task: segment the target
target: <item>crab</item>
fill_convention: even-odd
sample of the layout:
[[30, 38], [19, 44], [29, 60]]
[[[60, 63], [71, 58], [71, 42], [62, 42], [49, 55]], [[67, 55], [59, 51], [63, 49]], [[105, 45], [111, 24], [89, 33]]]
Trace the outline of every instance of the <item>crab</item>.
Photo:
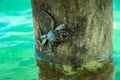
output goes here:
[[56, 27], [55, 28], [55, 24], [53, 18], [50, 14], [51, 13], [47, 13], [49, 12], [43, 10], [43, 13], [47, 15], [48, 17], [49, 19], [50, 17], [50, 22], [51, 30], [46, 34], [42, 34], [40, 30], [40, 34], [41, 36], [40, 37], [42, 41], [40, 41], [40, 40], [36, 38], [36, 40], [42, 47], [42, 49], [45, 45], [49, 45], [48, 46], [49, 49], [43, 52], [52, 52], [53, 51], [53, 47], [54, 43], [58, 41], [59, 40], [63, 41], [64, 40], [64, 36], [68, 36], [66, 35], [70, 34], [66, 31], [63, 30], [66, 28], [67, 21], [66, 12], [65, 8], [63, 8], [65, 13], [64, 16], [64, 22]]

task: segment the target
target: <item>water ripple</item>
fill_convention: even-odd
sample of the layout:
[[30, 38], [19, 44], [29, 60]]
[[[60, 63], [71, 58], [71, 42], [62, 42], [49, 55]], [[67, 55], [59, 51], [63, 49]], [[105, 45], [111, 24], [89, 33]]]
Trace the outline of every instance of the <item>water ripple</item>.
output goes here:
[[24, 41], [20, 40], [16, 40], [14, 41], [6, 41], [2, 43], [0, 43], [0, 48], [10, 47], [17, 46], [21, 44], [25, 44], [23, 45], [28, 44], [30, 45], [31, 44], [32, 46], [34, 42], [30, 41]]
[[31, 32], [19, 32], [15, 31], [17, 32], [13, 31], [15, 32], [1, 32], [0, 35], [5, 35], [5, 34], [14, 36], [15, 35], [20, 35], [20, 36], [24, 35], [28, 35], [33, 34], [32, 30]]
[[[13, 27], [19, 27], [21, 25], [28, 25], [24, 27], [32, 27], [33, 23], [32, 22], [32, 14], [26, 14], [25, 15], [26, 11], [21, 11], [20, 12], [16, 12], [20, 14], [19, 16], [15, 15], [11, 15], [5, 14], [7, 15], [3, 14], [5, 15], [0, 14], [0, 23], [3, 24], [8, 24], [5, 26], [1, 25], [3, 26], [0, 25], [0, 31], [1, 31], [12, 28]], [[28, 13], [30, 10], [27, 11]], [[1, 17], [1, 15], [2, 15], [2, 16]]]
[[119, 16], [120, 12], [120, 11], [114, 11], [114, 20], [113, 24], [114, 28], [120, 30], [120, 14]]
[[12, 36], [21, 36], [32, 35], [33, 33], [33, 31], [29, 32], [19, 32], [15, 31], [17, 32], [1, 32], [0, 35], [0, 39], [2, 39]]

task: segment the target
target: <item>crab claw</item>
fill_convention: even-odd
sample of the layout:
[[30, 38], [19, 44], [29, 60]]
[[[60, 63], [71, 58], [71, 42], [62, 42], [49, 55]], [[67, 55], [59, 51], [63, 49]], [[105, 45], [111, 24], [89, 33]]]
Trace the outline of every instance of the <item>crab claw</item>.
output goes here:
[[65, 29], [65, 24], [62, 24], [58, 26], [55, 28], [55, 31], [57, 31]]
[[67, 20], [66, 9], [63, 7], [65, 13], [64, 16], [64, 22], [55, 28], [55, 31], [57, 31], [65, 29], [65, 28], [67, 24]]
[[44, 46], [46, 45], [44, 44], [46, 44], [48, 39], [46, 38], [42, 41], [41, 45]]
[[42, 39], [47, 38], [47, 35], [42, 35], [41, 37]]
[[40, 40], [35, 37], [35, 41], [39, 43], [41, 46], [41, 44]]

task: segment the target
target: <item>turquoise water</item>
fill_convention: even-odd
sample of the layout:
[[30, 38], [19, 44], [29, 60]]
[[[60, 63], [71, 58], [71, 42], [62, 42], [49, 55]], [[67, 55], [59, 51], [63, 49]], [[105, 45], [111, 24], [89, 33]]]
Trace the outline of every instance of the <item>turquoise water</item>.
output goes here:
[[[0, 0], [0, 80], [37, 80], [37, 77], [38, 69], [36, 66], [34, 55], [33, 56], [34, 50], [34, 38], [32, 18], [32, 12], [30, 0]], [[114, 42], [113, 49], [113, 53], [115, 68], [116, 68], [115, 75], [115, 80], [120, 80], [120, 8], [119, 6], [120, 0], [114, 0], [114, 31], [113, 44]]]
[[119, 7], [120, 3], [119, 5], [120, 1], [120, 0], [114, 0], [114, 12], [113, 10], [114, 16], [113, 14], [114, 20], [113, 21], [114, 25], [112, 26], [114, 26], [113, 35], [113, 53], [115, 68], [115, 80], [120, 80], [120, 5]]
[[34, 53], [34, 44], [33, 29], [32, 16], [31, 5], [30, 0], [0, 0], [0, 80], [37, 80], [37, 75], [38, 69], [37, 69], [33, 53]]

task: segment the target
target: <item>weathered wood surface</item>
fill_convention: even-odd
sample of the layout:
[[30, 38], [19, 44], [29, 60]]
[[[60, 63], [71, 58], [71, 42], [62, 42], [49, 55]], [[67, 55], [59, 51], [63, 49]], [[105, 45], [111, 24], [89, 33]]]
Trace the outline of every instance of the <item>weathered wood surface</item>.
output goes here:
[[[48, 53], [44, 53], [39, 49], [41, 48], [38, 42], [35, 41], [36, 51], [38, 56], [41, 57], [41, 60], [37, 59], [37, 64], [40, 69], [41, 80], [94, 80], [112, 80], [113, 71], [113, 67], [111, 58], [112, 50], [112, 35], [113, 19], [112, 14], [113, 10], [112, 6], [112, 0], [32, 0], [33, 19], [34, 27], [35, 38], [37, 37], [40, 41], [40, 30], [45, 34], [47, 34], [51, 29], [50, 24], [50, 20], [46, 14], [44, 14], [42, 10], [46, 10], [47, 11], [54, 17], [56, 26], [62, 23], [63, 23], [64, 13], [63, 7], [66, 7], [65, 8], [67, 12], [67, 20], [68, 18], [66, 29], [68, 32], [72, 32], [68, 38], [68, 39], [63, 42], [60, 43], [53, 47], [53, 52]], [[90, 73], [89, 71], [89, 67], [95, 68], [95, 70], [91, 69], [90, 68]], [[46, 50], [48, 46], [45, 46], [44, 50]], [[94, 75], [96, 75], [96, 79], [94, 79]], [[93, 65], [90, 64], [92, 63]]]

